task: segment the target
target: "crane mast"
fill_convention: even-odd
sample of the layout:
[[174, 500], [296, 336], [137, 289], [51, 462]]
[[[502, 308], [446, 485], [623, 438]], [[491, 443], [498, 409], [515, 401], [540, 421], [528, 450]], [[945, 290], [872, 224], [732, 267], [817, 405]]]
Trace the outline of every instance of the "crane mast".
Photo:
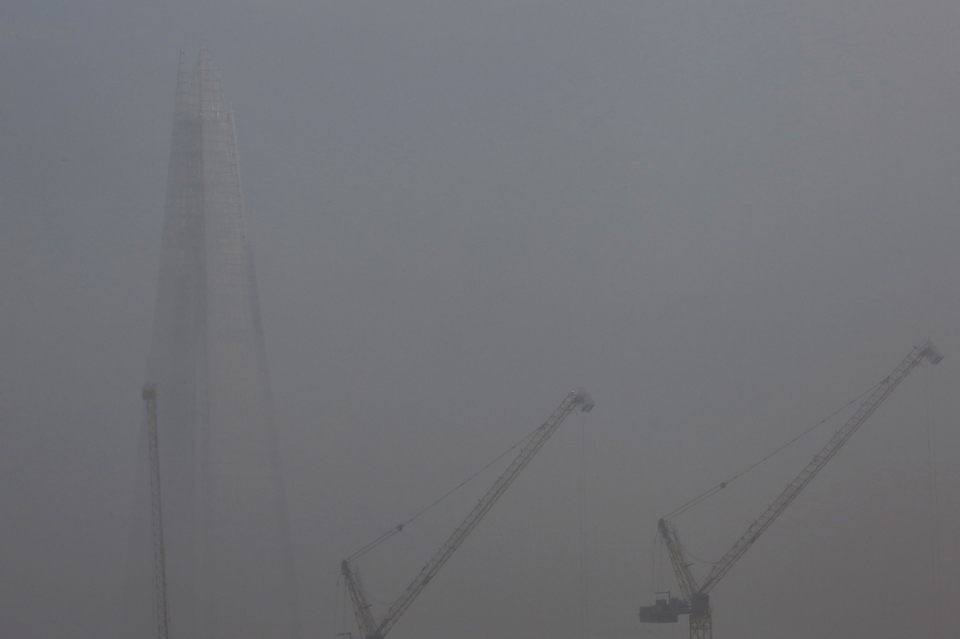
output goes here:
[[580, 389], [569, 392], [546, 421], [532, 434], [509, 465], [491, 486], [465, 518], [421, 569], [399, 597], [393, 602], [378, 624], [374, 619], [358, 573], [349, 558], [341, 563], [341, 572], [352, 602], [359, 628], [365, 639], [382, 639], [412, 604], [437, 573], [461, 545], [561, 424], [576, 410], [587, 412], [593, 409], [594, 403], [586, 391]]
[[911, 372], [924, 361], [936, 366], [944, 357], [931, 341], [927, 340], [912, 349], [890, 374], [877, 384], [853, 414], [835, 433], [827, 443], [752, 523], [708, 573], [699, 588], [690, 571], [674, 523], [662, 518], [658, 523], [658, 528], [668, 552], [684, 599], [670, 598], [640, 608], [640, 621], [647, 623], [676, 622], [680, 614], [689, 614], [690, 639], [712, 639], [712, 614], [709, 601], [709, 593], [759, 538], [789, 506], [803, 490]]
[[151, 496], [151, 514], [154, 572], [155, 609], [158, 639], [167, 639], [169, 631], [169, 616], [167, 602], [166, 568], [164, 536], [162, 512], [162, 501], [159, 451], [157, 409], [157, 392], [154, 384], [148, 383], [142, 388], [143, 421], [146, 433], [149, 464], [149, 481]]

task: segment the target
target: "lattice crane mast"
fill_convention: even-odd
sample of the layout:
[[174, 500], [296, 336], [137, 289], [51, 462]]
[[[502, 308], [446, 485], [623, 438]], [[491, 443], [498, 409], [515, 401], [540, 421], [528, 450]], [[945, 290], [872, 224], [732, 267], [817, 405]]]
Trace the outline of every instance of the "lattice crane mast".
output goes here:
[[169, 614], [167, 600], [166, 568], [160, 467], [157, 408], [157, 393], [155, 384], [147, 383], [142, 388], [142, 409], [147, 446], [149, 474], [149, 482], [151, 497], [151, 530], [152, 534], [155, 611], [157, 630], [157, 639], [167, 639], [169, 634]]
[[[587, 412], [593, 409], [594, 403], [587, 392], [581, 389], [569, 392], [551, 415], [527, 440], [513, 460], [477, 503], [467, 516], [426, 563], [400, 596], [390, 605], [385, 615], [378, 622], [374, 617], [359, 574], [352, 560], [367, 549], [369, 545], [341, 563], [341, 573], [352, 604], [357, 623], [363, 639], [383, 639], [442, 567], [466, 539], [561, 424], [576, 410]], [[400, 530], [402, 525], [394, 530]]]
[[710, 592], [759, 538], [789, 506], [804, 489], [910, 373], [914, 369], [925, 361], [936, 366], [944, 357], [931, 341], [926, 340], [911, 351], [888, 376], [875, 386], [851, 417], [841, 426], [827, 443], [754, 521], [707, 574], [700, 585], [693, 575], [674, 523], [665, 517], [658, 521], [658, 531], [670, 558], [680, 590], [681, 597], [668, 596], [657, 600], [654, 605], [640, 607], [641, 623], [666, 623], [677, 622], [680, 615], [689, 615], [690, 639], [712, 639], [712, 612], [709, 599]]

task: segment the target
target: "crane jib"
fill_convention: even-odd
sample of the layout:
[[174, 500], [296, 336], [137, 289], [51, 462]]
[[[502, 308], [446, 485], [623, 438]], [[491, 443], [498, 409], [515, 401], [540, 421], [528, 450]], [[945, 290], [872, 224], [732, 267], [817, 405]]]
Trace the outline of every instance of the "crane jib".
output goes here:
[[442, 567], [456, 551], [555, 431], [571, 413], [578, 409], [582, 412], [590, 412], [595, 405], [589, 394], [581, 388], [569, 392], [546, 421], [531, 435], [508, 466], [495, 481], [470, 512], [429, 560], [424, 565], [400, 596], [390, 606], [387, 612], [379, 622], [375, 621], [358, 572], [349, 558], [341, 563], [341, 573], [352, 604], [358, 626], [365, 639], [382, 639], [397, 622]]

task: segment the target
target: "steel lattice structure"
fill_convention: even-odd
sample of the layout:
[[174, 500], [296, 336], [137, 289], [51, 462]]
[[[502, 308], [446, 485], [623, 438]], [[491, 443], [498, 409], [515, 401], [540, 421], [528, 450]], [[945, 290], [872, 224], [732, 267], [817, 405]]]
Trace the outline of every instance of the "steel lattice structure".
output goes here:
[[931, 341], [926, 340], [912, 349], [893, 371], [872, 389], [857, 409], [840, 427], [825, 445], [752, 523], [708, 573], [700, 585], [694, 577], [673, 521], [662, 519], [658, 522], [658, 532], [668, 552], [681, 593], [681, 598], [668, 596], [657, 601], [654, 605], [640, 607], [640, 621], [646, 623], [669, 623], [678, 621], [679, 615], [689, 615], [689, 631], [691, 639], [712, 639], [712, 613], [709, 594], [757, 540], [779, 517], [911, 372], [925, 361], [937, 365], [944, 357]]

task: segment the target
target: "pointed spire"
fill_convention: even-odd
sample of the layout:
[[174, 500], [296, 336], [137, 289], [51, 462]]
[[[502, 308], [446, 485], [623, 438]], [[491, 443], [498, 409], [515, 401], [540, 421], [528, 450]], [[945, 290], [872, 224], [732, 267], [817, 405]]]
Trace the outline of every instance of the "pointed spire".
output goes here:
[[199, 109], [202, 117], [223, 117], [227, 111], [223, 94], [221, 76], [211, 59], [209, 52], [205, 49], [201, 49], [199, 56], [198, 68], [199, 84]]
[[219, 73], [205, 49], [193, 65], [180, 56], [158, 295], [149, 377], [163, 390], [158, 422], [162, 448], [164, 530], [170, 609], [179, 639], [238, 639], [246, 637], [298, 638], [299, 619], [295, 574], [280, 467], [252, 251], [244, 230], [244, 208], [232, 115], [226, 106]]
[[186, 53], [182, 48], [179, 52], [178, 61], [177, 79], [175, 99], [175, 116], [188, 115], [195, 115], [197, 106], [193, 86], [195, 82], [196, 71], [187, 67], [186, 62]]

